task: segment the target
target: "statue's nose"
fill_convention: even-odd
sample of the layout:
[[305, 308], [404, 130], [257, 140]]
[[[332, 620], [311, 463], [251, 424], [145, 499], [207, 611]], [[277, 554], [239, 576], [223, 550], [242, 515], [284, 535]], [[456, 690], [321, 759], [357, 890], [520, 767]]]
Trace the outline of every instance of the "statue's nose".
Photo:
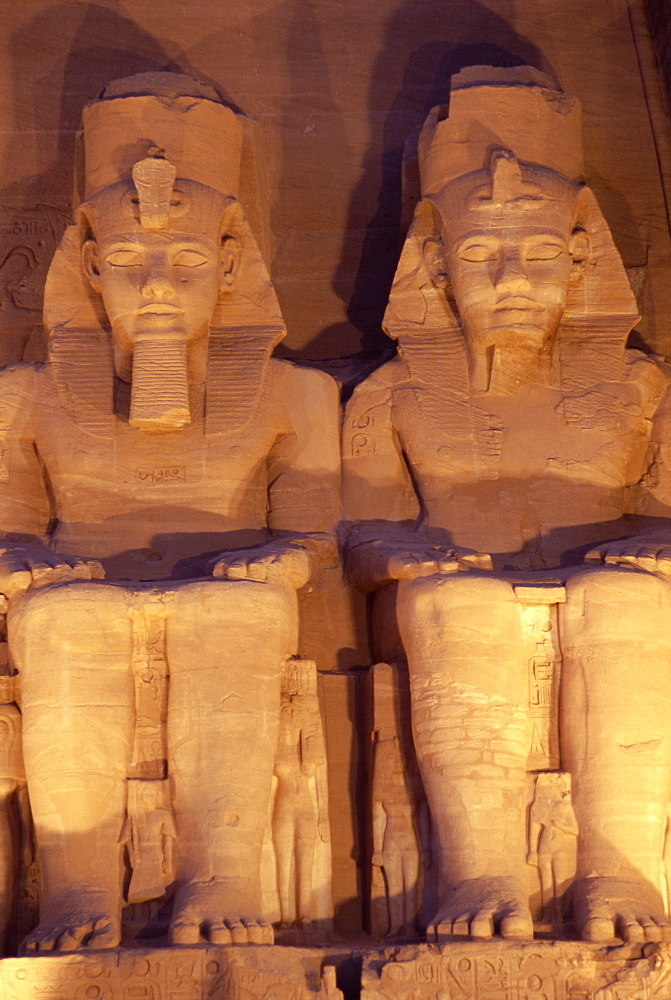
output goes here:
[[174, 288], [168, 278], [164, 275], [154, 274], [150, 274], [147, 278], [142, 288], [143, 297], [157, 299], [168, 299], [174, 297]]
[[495, 283], [497, 290], [504, 292], [508, 291], [512, 292], [525, 290], [529, 288], [529, 281], [524, 261], [519, 253], [506, 253], [500, 261], [496, 272]]

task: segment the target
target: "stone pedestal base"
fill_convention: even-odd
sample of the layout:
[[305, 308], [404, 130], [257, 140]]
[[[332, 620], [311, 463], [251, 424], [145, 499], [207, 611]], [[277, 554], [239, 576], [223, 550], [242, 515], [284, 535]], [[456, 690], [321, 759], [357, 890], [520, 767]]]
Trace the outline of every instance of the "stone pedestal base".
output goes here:
[[229, 947], [189, 947], [139, 948], [24, 958], [8, 958], [0, 962], [0, 1000], [149, 1000], [295, 1000], [315, 1000], [320, 991], [323, 999], [322, 967], [329, 962], [324, 950], [261, 946]]
[[605, 948], [580, 942], [546, 942], [514, 943], [494, 940], [490, 942], [451, 943], [443, 946], [418, 945], [390, 948], [383, 954], [366, 954], [363, 964], [361, 1000], [671, 1000], [671, 943]]
[[671, 944], [649, 944], [642, 947], [603, 948], [578, 942], [538, 942], [519, 944], [493, 940], [489, 942], [466, 942], [435, 946], [416, 944], [372, 950], [357, 945], [321, 948], [296, 948], [279, 946], [143, 948], [2, 960], [0, 964], [0, 1000], [357, 1000], [361, 968], [361, 1000], [671, 1000]]

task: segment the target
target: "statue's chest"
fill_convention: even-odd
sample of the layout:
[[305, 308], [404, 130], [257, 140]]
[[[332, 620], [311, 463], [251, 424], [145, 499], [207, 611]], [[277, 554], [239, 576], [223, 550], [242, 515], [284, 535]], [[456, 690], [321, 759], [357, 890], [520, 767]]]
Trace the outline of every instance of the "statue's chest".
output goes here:
[[532, 386], [506, 397], [483, 396], [444, 402], [442, 414], [436, 409], [428, 419], [418, 406], [414, 389], [404, 390], [395, 408], [395, 421], [407, 459], [421, 492], [435, 493], [437, 480], [448, 486], [481, 481], [532, 482], [559, 475], [569, 481], [622, 484], [633, 455], [645, 440], [647, 428], [643, 413], [639, 387], [624, 383], [609, 383], [589, 390], [569, 394], [539, 386]]
[[55, 422], [44, 421], [38, 439], [39, 451], [55, 492], [77, 481], [83, 486], [98, 483], [108, 491], [131, 496], [140, 501], [177, 503], [185, 495], [203, 490], [218, 489], [223, 496], [229, 489], [235, 492], [240, 486], [262, 480], [265, 488], [265, 461], [272, 445], [273, 432], [268, 428], [255, 427], [246, 432], [206, 435], [198, 425], [180, 431], [163, 434], [152, 434], [132, 429], [122, 422], [117, 423], [110, 438], [96, 437], [72, 422], [63, 420]]

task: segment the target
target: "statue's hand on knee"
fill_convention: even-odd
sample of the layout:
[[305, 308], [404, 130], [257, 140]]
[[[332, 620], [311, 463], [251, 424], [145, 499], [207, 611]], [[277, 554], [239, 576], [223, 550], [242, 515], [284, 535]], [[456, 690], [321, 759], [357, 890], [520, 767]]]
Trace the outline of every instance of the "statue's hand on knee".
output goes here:
[[412, 543], [389, 553], [387, 567], [389, 578], [393, 580], [408, 580], [426, 576], [448, 573], [471, 569], [492, 569], [491, 556], [461, 547], [432, 546], [425, 543]]
[[585, 562], [589, 564], [633, 567], [671, 580], [671, 539], [668, 534], [651, 533], [644, 535], [603, 543], [590, 550], [585, 556]]
[[251, 548], [234, 550], [219, 555], [208, 564], [208, 570], [216, 578], [231, 580], [249, 580], [259, 582], [288, 584], [297, 590], [307, 584], [316, 570], [315, 553], [298, 543], [283, 539], [274, 539]]
[[374, 588], [393, 581], [410, 580], [434, 575], [449, 574], [471, 569], [492, 570], [491, 556], [462, 547], [433, 544], [427, 539], [400, 536], [372, 539], [362, 533], [353, 536], [346, 546], [346, 560], [349, 574], [357, 584], [369, 588]]
[[38, 543], [14, 543], [0, 548], [0, 592], [10, 599], [29, 589], [75, 580], [103, 579], [105, 574], [102, 564], [96, 560], [54, 553]]

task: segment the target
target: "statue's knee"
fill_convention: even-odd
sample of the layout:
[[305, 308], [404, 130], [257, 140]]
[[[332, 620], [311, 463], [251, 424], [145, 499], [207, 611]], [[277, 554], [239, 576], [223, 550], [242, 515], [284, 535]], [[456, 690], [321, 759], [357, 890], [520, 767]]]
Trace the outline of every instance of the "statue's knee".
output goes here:
[[94, 611], [108, 618], [118, 615], [120, 610], [125, 611], [127, 604], [124, 589], [95, 581], [74, 581], [68, 583], [53, 585], [28, 591], [10, 605], [8, 625], [11, 634], [16, 634], [22, 629], [48, 625], [50, 632], [57, 629], [66, 630], [74, 628], [78, 620]]
[[479, 615], [485, 609], [493, 610], [508, 605], [516, 605], [517, 601], [511, 585], [506, 581], [493, 576], [465, 573], [450, 575], [424, 577], [414, 580], [401, 582], [398, 589], [397, 608], [400, 614], [415, 615], [449, 613], [456, 610], [467, 613], [468, 609], [476, 609]]
[[228, 618], [242, 615], [248, 620], [296, 614], [296, 604], [295, 593], [287, 588], [275, 584], [246, 580], [221, 580], [213, 579], [193, 582], [180, 587], [176, 594], [176, 607], [184, 611], [188, 609], [201, 610], [207, 614]]
[[642, 605], [651, 609], [671, 605], [671, 583], [651, 574], [638, 570], [614, 566], [586, 567], [575, 574], [566, 583], [567, 605], [577, 609], [582, 613], [587, 605], [620, 606], [630, 604]]

